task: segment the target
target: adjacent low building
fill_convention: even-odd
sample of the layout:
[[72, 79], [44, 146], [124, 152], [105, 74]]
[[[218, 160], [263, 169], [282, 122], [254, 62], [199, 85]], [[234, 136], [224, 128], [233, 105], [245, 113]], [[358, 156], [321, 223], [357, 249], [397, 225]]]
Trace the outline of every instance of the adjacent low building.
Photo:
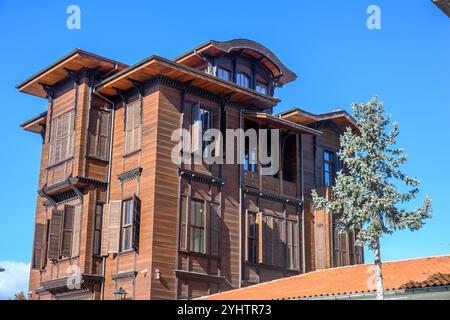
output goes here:
[[[203, 298], [205, 300], [362, 300], [371, 300], [376, 299], [375, 280], [375, 265], [367, 264], [316, 271], [311, 273], [273, 281], [247, 288], [232, 291]], [[450, 300], [450, 256], [437, 256], [427, 258], [385, 262], [382, 266], [385, 295], [385, 300]]]

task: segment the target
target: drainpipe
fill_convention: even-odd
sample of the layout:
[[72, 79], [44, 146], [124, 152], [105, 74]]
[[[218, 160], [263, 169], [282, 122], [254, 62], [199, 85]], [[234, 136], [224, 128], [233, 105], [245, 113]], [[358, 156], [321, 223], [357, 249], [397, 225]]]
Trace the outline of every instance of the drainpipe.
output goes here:
[[301, 217], [302, 223], [301, 227], [302, 229], [302, 268], [303, 273], [306, 273], [306, 255], [305, 234], [305, 206], [304, 199], [305, 201], [304, 192], [304, 163], [303, 140], [303, 136], [304, 135], [300, 134], [300, 147], [301, 169], [301, 186], [302, 208], [302, 219]]
[[[243, 171], [242, 169], [243, 165], [239, 163], [239, 288], [243, 287], [242, 286], [242, 276], [243, 272], [242, 259], [242, 225], [243, 203], [243, 174], [242, 176]], [[239, 114], [239, 128], [244, 130], [243, 125], [243, 111], [244, 110], [240, 109]], [[240, 146], [237, 147], [240, 148]]]
[[[112, 167], [112, 163], [113, 140], [114, 134], [115, 112], [116, 106], [114, 102], [105, 97], [94, 90], [93, 93], [94, 94], [110, 104], [111, 104], [111, 108], [112, 112], [111, 121], [110, 140], [108, 165], [107, 176], [107, 186], [105, 203], [110, 203], [110, 180]], [[106, 267], [106, 258], [104, 255], [102, 258], [102, 272], [101, 277], [102, 275], [103, 281], [101, 287], [101, 300], [104, 300], [105, 281]]]

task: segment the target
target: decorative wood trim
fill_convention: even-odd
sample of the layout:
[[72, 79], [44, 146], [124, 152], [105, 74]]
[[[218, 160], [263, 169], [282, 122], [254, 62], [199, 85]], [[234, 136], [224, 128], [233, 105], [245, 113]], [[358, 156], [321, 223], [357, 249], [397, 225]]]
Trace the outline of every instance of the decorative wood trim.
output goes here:
[[190, 170], [179, 168], [179, 175], [183, 178], [189, 179], [189, 181], [195, 181], [203, 183], [208, 184], [216, 185], [220, 187], [225, 185], [224, 179], [212, 175], [208, 175], [200, 173], [195, 172]]
[[177, 278], [182, 278], [188, 280], [198, 280], [215, 283], [218, 284], [222, 283], [225, 279], [225, 277], [223, 276], [212, 275], [204, 273], [200, 273], [191, 271], [178, 270], [174, 270], [174, 274], [175, 274]]
[[254, 196], [268, 200], [275, 201], [288, 204], [291, 204], [299, 207], [303, 205], [303, 201], [300, 199], [292, 197], [286, 196], [271, 192], [265, 191], [250, 187], [245, 187], [244, 185], [243, 190], [244, 188], [244, 194], [248, 194]]
[[141, 176], [143, 169], [144, 168], [139, 167], [137, 168], [136, 168], [118, 175], [118, 179], [119, 179], [121, 183], [128, 181], [130, 181], [136, 179]]
[[112, 278], [115, 281], [117, 281], [125, 279], [134, 280], [136, 277], [138, 273], [137, 271], [128, 271], [130, 272], [126, 272], [113, 275]]

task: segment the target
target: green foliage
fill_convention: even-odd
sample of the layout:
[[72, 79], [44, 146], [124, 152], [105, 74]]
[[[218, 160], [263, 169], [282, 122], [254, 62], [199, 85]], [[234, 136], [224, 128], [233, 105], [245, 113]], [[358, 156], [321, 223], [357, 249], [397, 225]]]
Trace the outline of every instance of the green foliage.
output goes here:
[[[402, 205], [414, 199], [419, 191], [419, 179], [411, 178], [401, 171], [401, 166], [408, 160], [402, 149], [396, 147], [397, 138], [399, 134], [399, 126], [395, 121], [389, 129], [391, 115], [385, 113], [383, 104], [376, 97], [367, 104], [353, 104], [354, 117], [360, 129], [360, 134], [354, 134], [350, 128], [341, 136], [341, 149], [339, 156], [343, 163], [345, 169], [340, 171], [337, 176], [332, 199], [325, 199], [313, 191], [313, 201], [316, 208], [327, 208], [334, 213], [339, 213], [340, 222], [339, 227], [341, 232], [352, 231], [360, 228], [357, 245], [368, 244], [370, 249], [375, 250], [379, 240], [383, 234], [391, 234], [396, 230], [408, 228], [413, 231], [420, 229], [423, 225], [425, 219], [431, 218], [432, 209], [431, 200], [428, 195], [420, 207], [412, 211], [405, 210]], [[404, 183], [406, 191], [401, 193], [397, 187], [400, 182]]]

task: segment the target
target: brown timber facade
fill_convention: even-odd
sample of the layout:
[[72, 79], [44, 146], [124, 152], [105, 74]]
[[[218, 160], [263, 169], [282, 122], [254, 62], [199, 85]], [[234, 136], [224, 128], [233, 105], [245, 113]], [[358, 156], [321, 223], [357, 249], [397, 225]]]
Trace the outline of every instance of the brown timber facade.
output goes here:
[[[344, 110], [317, 115], [296, 108], [274, 116], [273, 109], [279, 101], [274, 95], [276, 88], [296, 79], [295, 74], [285, 67], [271, 51], [256, 42], [241, 39], [224, 42], [210, 41], [174, 60], [153, 56], [131, 67], [81, 50], [76, 50], [18, 86], [19, 91], [48, 99], [48, 111], [21, 125], [26, 130], [41, 134], [43, 138], [30, 283], [31, 299], [115, 299], [114, 291], [122, 287], [130, 299], [188, 299], [321, 269], [363, 263], [362, 249], [355, 246], [355, 234], [340, 235], [336, 230], [337, 218], [327, 211], [316, 212], [312, 209], [311, 189], [327, 193], [339, 168], [339, 136], [346, 127], [357, 130], [353, 120]], [[260, 165], [248, 164], [252, 155], [246, 151], [246, 164], [173, 164], [170, 154], [179, 141], [172, 141], [172, 133], [181, 127], [193, 133], [210, 128], [220, 129], [224, 134], [227, 129], [280, 129], [280, 171], [274, 176], [260, 175]]]

